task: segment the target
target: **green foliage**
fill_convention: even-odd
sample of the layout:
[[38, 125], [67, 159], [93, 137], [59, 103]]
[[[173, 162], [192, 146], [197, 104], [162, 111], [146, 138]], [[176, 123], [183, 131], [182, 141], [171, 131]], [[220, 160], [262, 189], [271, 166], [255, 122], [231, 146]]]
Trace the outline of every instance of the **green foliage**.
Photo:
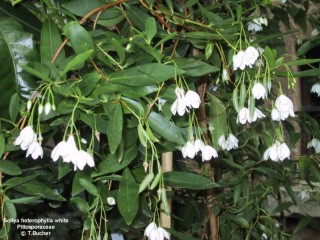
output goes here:
[[[319, 123], [306, 113], [296, 113], [296, 117], [288, 110], [289, 120], [275, 121], [272, 111], [277, 105], [275, 99], [295, 86], [296, 78], [319, 76], [318, 59], [308, 59], [303, 56], [319, 44], [319, 37], [315, 36], [300, 46], [294, 59], [290, 61], [285, 59], [283, 37], [292, 32], [284, 33], [278, 30], [279, 20], [289, 26], [289, 16], [301, 19], [298, 24], [303, 28], [308, 20], [315, 27], [320, 26], [317, 16], [307, 16], [304, 11], [312, 1], [289, 1], [285, 4], [278, 1], [181, 1], [125, 0], [113, 1], [91, 0], [35, 1], [11, 1], [0, 3], [0, 86], [2, 92], [0, 132], [1, 212], [2, 218], [18, 219], [24, 216], [45, 217], [64, 217], [71, 221], [54, 235], [55, 239], [107, 239], [110, 232], [119, 231], [128, 239], [140, 239], [146, 226], [152, 221], [161, 226], [160, 213], [171, 215], [173, 223], [169, 231], [174, 239], [202, 239], [209, 234], [209, 216], [216, 216], [219, 220], [219, 235], [221, 239], [261, 239], [263, 235], [271, 239], [290, 239], [289, 235], [277, 222], [274, 217], [298, 203], [292, 183], [302, 180], [312, 188], [320, 181], [319, 156], [306, 153], [293, 162], [279, 146], [288, 143], [289, 154], [303, 135], [317, 154], [320, 150], [310, 141], [320, 137]], [[0, 231], [1, 239], [16, 238], [20, 233], [12, 224], [6, 223]], [[166, 172], [160, 159], [161, 153], [173, 151], [173, 171]], [[260, 23], [263, 31], [253, 31], [248, 28], [254, 19], [261, 21], [260, 17], [269, 17], [271, 12], [275, 16], [267, 24]], [[235, 56], [251, 48], [258, 57], [250, 62], [251, 55], [241, 59], [239, 67]], [[267, 92], [260, 98], [256, 97], [255, 84], [260, 83]], [[303, 217], [294, 232], [300, 231], [312, 221]], [[284, 190], [289, 198], [282, 202], [276, 197]], [[280, 201], [278, 206], [268, 206], [271, 196]], [[22, 133], [28, 125], [34, 131], [27, 136]], [[297, 66], [312, 66], [302, 71], [295, 71]], [[300, 132], [294, 124], [300, 124]]]

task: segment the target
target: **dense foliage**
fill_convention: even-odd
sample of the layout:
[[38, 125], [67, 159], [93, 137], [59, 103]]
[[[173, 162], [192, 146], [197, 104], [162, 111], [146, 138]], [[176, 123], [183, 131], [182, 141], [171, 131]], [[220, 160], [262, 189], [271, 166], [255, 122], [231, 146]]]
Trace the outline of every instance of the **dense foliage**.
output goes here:
[[[173, 239], [210, 239], [214, 227], [221, 239], [290, 239], [289, 235], [274, 217], [298, 202], [291, 185], [301, 179], [311, 187], [320, 180], [319, 159], [313, 152], [320, 153], [320, 135], [318, 122], [307, 114], [296, 110], [288, 91], [294, 91], [298, 77], [308, 77], [311, 83], [315, 83], [320, 72], [316, 65], [320, 59], [305, 59], [305, 54], [319, 44], [319, 17], [318, 13], [310, 14], [305, 10], [315, 3], [305, 0], [280, 1], [264, 0], [251, 1], [149, 0], [59, 0], [11, 0], [0, 3], [0, 65], [1, 111], [0, 154], [2, 223], [1, 238], [19, 239], [19, 230], [13, 220], [21, 218], [66, 218], [69, 222], [51, 233], [51, 239], [68, 239], [72, 237], [88, 239], [108, 239], [108, 234], [118, 231], [128, 239], [142, 239], [144, 234], [151, 240], [158, 239], [149, 232], [153, 231], [165, 238], [168, 231]], [[309, 27], [314, 29], [312, 38], [299, 47], [296, 56], [287, 57], [283, 37], [294, 33], [290, 29], [294, 21], [305, 33]], [[298, 156], [291, 153], [303, 135], [309, 144], [308, 155]], [[162, 167], [161, 154], [172, 152], [174, 169], [168, 172]], [[270, 198], [278, 199], [280, 188], [285, 190], [290, 198], [276, 206], [270, 206]], [[161, 229], [160, 212], [172, 217], [172, 228]], [[309, 70], [297, 71], [297, 66], [307, 66]], [[280, 31], [280, 24], [287, 27], [288, 32]], [[305, 220], [299, 227], [305, 227]]]

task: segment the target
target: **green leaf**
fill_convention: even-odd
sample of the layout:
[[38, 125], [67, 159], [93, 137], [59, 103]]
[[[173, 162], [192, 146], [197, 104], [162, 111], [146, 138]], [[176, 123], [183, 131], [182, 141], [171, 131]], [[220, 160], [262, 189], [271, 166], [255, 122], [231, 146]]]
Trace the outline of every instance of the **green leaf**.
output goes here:
[[84, 63], [89, 57], [91, 57], [94, 50], [89, 50], [84, 52], [83, 52], [79, 54], [74, 57], [69, 61], [68, 62], [59, 75], [59, 77], [58, 79], [65, 75], [68, 71], [72, 70], [77, 66]]
[[0, 89], [6, 90], [1, 92], [1, 99], [0, 108], [2, 116], [8, 116], [8, 107], [10, 99], [13, 93], [17, 91], [20, 96], [30, 98], [32, 90], [36, 88], [36, 83], [26, 72], [21, 69], [21, 66], [35, 60], [36, 56], [35, 46], [33, 36], [29, 33], [24, 32], [21, 25], [12, 18], [8, 18], [0, 17], [0, 62], [2, 63], [0, 67]]
[[80, 180], [81, 179], [86, 179], [87, 181], [91, 181], [91, 177], [86, 173], [88, 172], [82, 171], [77, 171], [74, 177], [73, 176], [72, 188], [72, 192], [71, 194], [73, 197], [85, 190], [85, 188], [81, 185]]
[[300, 60], [289, 61], [291, 62], [286, 62], [287, 67], [288, 66], [291, 66], [306, 65], [315, 63], [320, 62], [320, 59], [298, 59]]
[[166, 228], [165, 230], [172, 234], [175, 237], [181, 240], [199, 240], [199, 238], [195, 238], [191, 237], [188, 235], [177, 231], [171, 228]]
[[79, 209], [81, 212], [82, 210], [82, 212], [87, 214], [88, 213], [90, 208], [88, 202], [85, 200], [79, 197], [74, 197], [70, 199], [72, 203], [75, 203]]
[[65, 164], [64, 162], [60, 161], [58, 163], [58, 177], [59, 181], [61, 179], [73, 170], [73, 167], [69, 164]]
[[4, 202], [4, 213], [6, 217], [6, 218], [11, 219], [16, 219], [17, 215], [16, 209], [13, 203], [11, 203], [9, 198], [6, 196], [5, 195], [3, 200]]
[[301, 218], [298, 224], [297, 224], [293, 232], [293, 234], [297, 234], [300, 231], [306, 228], [312, 220], [312, 218], [308, 216], [304, 216], [306, 217], [302, 217], [302, 220]]
[[119, 163], [117, 154], [109, 154], [106, 159], [103, 160], [98, 166], [98, 172], [93, 172], [92, 176], [95, 177], [103, 175], [110, 173], [114, 173], [127, 167], [131, 162], [137, 156], [138, 152], [138, 148], [134, 145], [129, 148], [125, 149], [123, 160]]
[[9, 111], [10, 117], [13, 122], [15, 122], [17, 117], [19, 113], [19, 109], [20, 109], [19, 107], [20, 99], [18, 94], [16, 92], [11, 98], [9, 106]]
[[183, 73], [183, 71], [173, 66], [156, 63], [147, 64], [130, 68], [131, 69], [122, 70], [112, 73], [108, 75], [109, 81], [112, 83], [118, 83], [131, 86], [146, 86], [150, 85], [159, 84], [176, 76]]
[[255, 170], [264, 174], [268, 176], [282, 181], [283, 180], [283, 176], [279, 174], [279, 173], [272, 169], [268, 167], [259, 167], [255, 168]]
[[[50, 63], [62, 43], [61, 35], [54, 21], [49, 18], [47, 18], [43, 24], [42, 31], [41, 29], [40, 48], [41, 62], [44, 63]], [[58, 64], [65, 59], [65, 54], [64, 49], [62, 49], [59, 54], [58, 58], [56, 59], [55, 63]]]
[[11, 161], [7, 160], [0, 159], [0, 172], [2, 172], [8, 175], [17, 176], [15, 175], [20, 175], [22, 172], [21, 168], [15, 163]]
[[242, 227], [247, 228], [251, 227], [250, 226], [249, 222], [243, 217], [238, 215], [237, 216], [229, 214], [228, 215], [227, 213], [226, 218], [228, 218], [237, 224], [238, 224]]
[[152, 129], [153, 130], [166, 139], [172, 142], [177, 143], [181, 145], [183, 145], [185, 142], [180, 129], [172, 122], [168, 120], [163, 116], [157, 113], [153, 112], [151, 112], [149, 118], [148, 117], [149, 124]]
[[157, 27], [155, 19], [153, 17], [149, 17], [151, 18], [148, 18], [145, 24], [145, 31], [147, 42], [150, 44], [152, 40], [157, 33]]
[[95, 71], [86, 74], [82, 76], [82, 80], [81, 81], [78, 85], [79, 89], [80, 89], [83, 96], [88, 96], [96, 87], [96, 85], [101, 78], [101, 75]]
[[141, 103], [138, 102], [129, 98], [123, 97], [120, 99], [123, 101], [123, 105], [127, 108], [128, 108], [136, 114], [137, 116], [142, 117], [144, 116], [145, 112], [144, 108], [141, 104]]
[[[124, 219], [127, 224], [130, 225], [133, 221], [139, 209], [139, 200], [138, 187], [135, 185], [125, 182], [120, 182], [119, 187], [119, 189], [117, 193], [117, 203], [118, 209], [120, 213]], [[125, 168], [123, 172], [122, 177], [134, 182], [135, 182], [134, 178], [128, 168]]]
[[107, 109], [108, 117], [109, 115], [109, 120], [107, 128], [107, 134], [109, 146], [111, 154], [115, 153], [118, 147], [121, 142], [122, 138], [123, 118], [123, 116], [122, 107], [120, 103], [117, 103], [113, 104], [109, 104]]
[[107, 131], [108, 121], [103, 118], [104, 117], [96, 116], [94, 115], [81, 112], [80, 115], [79, 119], [89, 126], [93, 129], [96, 129], [98, 132], [102, 133], [107, 134]]
[[83, 187], [84, 187], [86, 191], [90, 193], [90, 194], [94, 196], [98, 196], [100, 195], [99, 191], [94, 184], [93, 184], [89, 181], [87, 180], [89, 179], [81, 178], [80, 177], [79, 182]]
[[28, 182], [15, 187], [16, 190], [21, 192], [27, 194], [38, 196], [41, 196], [47, 199], [59, 201], [65, 201], [65, 199], [57, 192], [53, 190], [44, 184], [40, 182], [35, 180], [32, 180]]
[[0, 159], [4, 153], [6, 148], [5, 143], [5, 138], [4, 134], [0, 134]]
[[219, 70], [220, 69], [215, 66], [213, 66], [199, 60], [192, 58], [174, 58], [175, 62], [177, 65], [179, 69], [181, 69], [185, 71], [184, 75], [188, 76], [195, 77], [203, 76], [210, 73], [218, 72]]
[[306, 179], [308, 175], [309, 169], [312, 163], [312, 159], [308, 156], [306, 155], [304, 155], [300, 157], [298, 161], [298, 167], [301, 179], [303, 180], [307, 180]]
[[39, 174], [34, 174], [29, 176], [23, 177], [15, 177], [11, 178], [4, 182], [2, 186], [5, 187], [5, 191], [6, 191], [11, 188], [13, 188], [22, 184], [26, 183], [31, 180], [37, 177], [38, 175]]
[[220, 145], [218, 144], [218, 140], [221, 135], [225, 135], [227, 131], [227, 116], [226, 109], [224, 105], [220, 99], [211, 94], [209, 94], [209, 100], [210, 98], [209, 107], [209, 114], [208, 121], [209, 129], [212, 141], [212, 143], [213, 147], [217, 150], [221, 149]]
[[286, 210], [292, 206], [293, 206], [293, 203], [291, 202], [283, 202], [281, 203], [273, 210], [271, 214], [274, 215], [280, 212], [284, 212], [282, 211]]
[[38, 200], [42, 198], [41, 196], [33, 196], [31, 197], [26, 197], [11, 199], [6, 202], [8, 202], [14, 204], [26, 204], [38, 202]]
[[190, 189], [199, 190], [212, 188], [219, 187], [219, 185], [211, 180], [203, 176], [192, 173], [174, 171], [176, 172], [167, 172], [163, 174], [164, 178], [165, 185], [173, 187], [183, 188]]

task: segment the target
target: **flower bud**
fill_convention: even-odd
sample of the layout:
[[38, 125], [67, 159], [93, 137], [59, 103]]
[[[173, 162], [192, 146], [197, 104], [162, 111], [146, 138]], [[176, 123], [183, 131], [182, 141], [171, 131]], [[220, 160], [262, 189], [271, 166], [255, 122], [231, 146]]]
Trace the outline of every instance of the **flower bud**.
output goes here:
[[44, 106], [41, 104], [39, 104], [38, 109], [38, 113], [41, 114], [42, 114], [43, 110], [44, 110]]

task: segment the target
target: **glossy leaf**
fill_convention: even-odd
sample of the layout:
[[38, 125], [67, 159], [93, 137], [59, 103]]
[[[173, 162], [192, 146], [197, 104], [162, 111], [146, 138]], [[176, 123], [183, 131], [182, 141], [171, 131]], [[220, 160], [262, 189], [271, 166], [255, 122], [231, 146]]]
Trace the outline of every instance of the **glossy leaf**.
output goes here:
[[181, 172], [175, 171], [177, 172], [167, 172], [163, 174], [164, 178], [165, 185], [173, 187], [190, 189], [199, 190], [212, 188], [219, 187], [219, 185], [211, 180], [203, 176], [192, 173], [185, 172]]
[[79, 180], [80, 184], [84, 187], [86, 191], [90, 193], [91, 195], [96, 196], [100, 196], [99, 191], [96, 187], [96, 186], [86, 179], [84, 178], [80, 178]]
[[179, 68], [185, 71], [185, 73], [184, 74], [188, 76], [195, 77], [203, 76], [210, 73], [218, 72], [219, 70], [220, 69], [215, 66], [209, 65], [209, 64], [199, 60], [192, 58], [177, 58], [176, 57], [175, 62]]
[[[61, 35], [54, 21], [49, 18], [48, 17], [43, 24], [42, 31], [41, 29], [40, 48], [41, 62], [44, 63], [50, 63], [62, 43]], [[62, 49], [59, 54], [58, 58], [56, 59], [55, 63], [58, 64], [63, 60], [65, 59], [65, 54], [64, 49]]]
[[118, 83], [131, 86], [146, 86], [150, 85], [159, 84], [172, 78], [179, 74], [183, 74], [183, 71], [173, 66], [156, 63], [152, 63], [138, 66], [128, 69], [115, 72], [108, 75], [109, 81], [114, 83]]
[[108, 112], [109, 120], [107, 128], [107, 134], [109, 146], [111, 154], [115, 153], [122, 139], [123, 119], [123, 114], [122, 107], [120, 103], [114, 103], [116, 104], [112, 104], [108, 105], [107, 112]]
[[[117, 193], [117, 203], [118, 209], [120, 213], [123, 217], [125, 221], [128, 225], [130, 225], [134, 219], [139, 209], [138, 187], [127, 182], [120, 182], [119, 187], [119, 189]], [[125, 168], [123, 172], [122, 177], [127, 179], [130, 181], [135, 181], [133, 176], [128, 168]]]
[[15, 163], [9, 160], [5, 160], [1, 159], [0, 162], [0, 172], [2, 172], [9, 175], [13, 176], [20, 175], [22, 172], [21, 168]]
[[147, 19], [145, 26], [145, 30], [146, 38], [148, 43], [151, 43], [152, 39], [153, 39], [157, 32], [157, 27], [155, 19], [152, 17], [151, 17]]
[[181, 145], [183, 145], [185, 142], [182, 135], [181, 131], [175, 124], [168, 120], [162, 115], [154, 112], [151, 112], [149, 117], [148, 120], [151, 128], [157, 133], [166, 139], [172, 142], [177, 143]]

